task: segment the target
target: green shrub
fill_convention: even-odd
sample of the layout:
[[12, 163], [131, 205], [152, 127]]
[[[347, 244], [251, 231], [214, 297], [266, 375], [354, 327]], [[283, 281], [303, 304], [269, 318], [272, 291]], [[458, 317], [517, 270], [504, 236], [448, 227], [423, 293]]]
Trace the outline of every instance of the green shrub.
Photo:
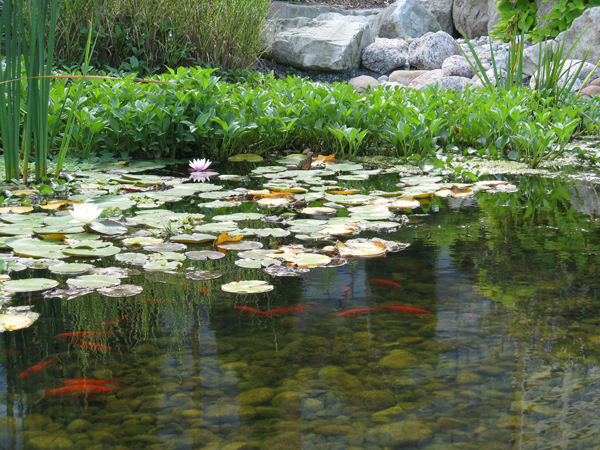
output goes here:
[[[63, 0], [63, 8], [57, 27], [56, 59], [66, 66], [80, 66], [89, 28], [93, 27], [93, 35], [96, 42], [95, 50], [90, 62], [92, 66], [108, 70], [112, 68], [146, 75], [172, 67], [196, 65], [202, 62], [226, 70], [249, 68], [264, 49], [263, 30], [271, 0]], [[101, 17], [95, 25], [91, 23], [92, 17]]]
[[549, 14], [541, 17], [542, 21], [549, 21], [542, 26], [538, 26], [537, 12], [538, 8], [534, 0], [500, 0], [497, 4], [501, 18], [496, 27], [491, 33], [492, 37], [503, 40], [509, 40], [511, 30], [516, 26], [518, 33], [524, 32], [530, 40], [536, 42], [556, 37], [561, 32], [567, 30], [575, 19], [583, 14], [586, 9], [593, 7], [600, 6], [600, 0], [557, 0]]

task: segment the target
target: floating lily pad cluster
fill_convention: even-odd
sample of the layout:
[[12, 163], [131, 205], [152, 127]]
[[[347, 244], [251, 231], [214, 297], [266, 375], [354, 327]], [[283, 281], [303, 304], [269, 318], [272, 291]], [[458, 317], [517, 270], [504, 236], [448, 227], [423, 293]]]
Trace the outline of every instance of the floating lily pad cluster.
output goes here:
[[[157, 168], [152, 164], [131, 164], [127, 166], [107, 166], [103, 170], [76, 173], [83, 191], [63, 200], [52, 201], [38, 209], [17, 207], [0, 215], [0, 245], [5, 251], [4, 259], [12, 263], [11, 272], [29, 269], [46, 269], [51, 273], [66, 277], [63, 286], [56, 280], [38, 277], [3, 281], [0, 297], [7, 302], [14, 293], [45, 291], [45, 296], [71, 299], [95, 291], [105, 296], [118, 298], [134, 296], [142, 292], [142, 287], [120, 282], [136, 270], [179, 273], [192, 281], [218, 280], [222, 274], [202, 269], [202, 262], [218, 260], [233, 252], [236, 265], [244, 269], [261, 270], [273, 277], [301, 275], [314, 268], [337, 267], [351, 259], [383, 256], [388, 252], [404, 250], [408, 245], [379, 239], [348, 239], [366, 230], [389, 231], [397, 229], [409, 220], [402, 212], [417, 208], [434, 196], [459, 198], [472, 195], [476, 192], [517, 189], [505, 182], [480, 182], [472, 185], [444, 183], [440, 177], [404, 177], [393, 192], [369, 191], [347, 187], [347, 182], [359, 182], [381, 173], [382, 169], [365, 169], [364, 165], [339, 162], [332, 157], [316, 157], [310, 170], [300, 170], [296, 166], [305, 156], [297, 155], [277, 160], [278, 165], [265, 165], [254, 168], [248, 175], [221, 175], [216, 172], [199, 172], [205, 176], [204, 180], [139, 174], [144, 170]], [[243, 280], [222, 284], [222, 291], [243, 294], [269, 292], [274, 286], [260, 280]], [[80, 202], [92, 203], [104, 211], [101, 218], [86, 224], [75, 221], [66, 209]], [[226, 188], [219, 182], [234, 183], [251, 179], [260, 180], [262, 189]], [[99, 258], [112, 258], [132, 269], [96, 268], [94, 264]], [[196, 211], [175, 212], [163, 205], [188, 199]], [[231, 208], [234, 212], [217, 214], [211, 217], [194, 212], [206, 208]], [[231, 159], [243, 162], [262, 160], [256, 155]], [[9, 319], [3, 319], [0, 329], [16, 329]], [[188, 260], [193, 262], [183, 271], [183, 264]], [[281, 240], [293, 241], [282, 246]]]

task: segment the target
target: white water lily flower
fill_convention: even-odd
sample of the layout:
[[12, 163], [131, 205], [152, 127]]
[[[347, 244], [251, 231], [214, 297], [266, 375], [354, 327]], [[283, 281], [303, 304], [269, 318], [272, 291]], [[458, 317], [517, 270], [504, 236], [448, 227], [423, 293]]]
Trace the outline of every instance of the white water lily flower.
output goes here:
[[99, 208], [96, 204], [90, 203], [84, 203], [80, 204], [73, 204], [73, 210], [69, 212], [75, 221], [82, 223], [86, 225], [91, 223], [98, 218], [103, 211], [103, 209]]
[[193, 172], [206, 171], [211, 164], [211, 161], [207, 159], [194, 159], [189, 162], [190, 167]]

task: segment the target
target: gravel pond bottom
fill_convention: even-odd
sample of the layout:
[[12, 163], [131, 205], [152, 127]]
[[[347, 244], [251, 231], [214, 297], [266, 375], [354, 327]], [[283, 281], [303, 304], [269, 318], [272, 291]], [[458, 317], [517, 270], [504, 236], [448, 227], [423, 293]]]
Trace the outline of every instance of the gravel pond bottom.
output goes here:
[[[185, 263], [198, 268], [224, 274], [223, 280], [267, 278], [276, 290], [265, 294], [234, 295], [220, 291], [221, 280], [193, 281], [178, 274], [140, 272], [129, 280], [145, 288], [143, 301], [107, 298], [94, 293], [68, 301], [23, 295], [17, 301], [34, 304], [41, 317], [30, 329], [0, 335], [0, 448], [37, 450], [216, 449], [232, 450], [453, 449], [600, 449], [600, 293], [598, 223], [578, 198], [577, 187], [565, 187], [560, 181], [529, 178], [520, 180], [518, 193], [494, 194], [482, 193], [467, 199], [440, 199], [413, 212], [407, 225], [384, 238], [412, 244], [405, 250], [382, 258], [358, 259], [338, 268], [318, 268], [294, 278], [268, 278], [260, 270], [236, 267], [230, 256], [220, 260]], [[109, 380], [111, 392], [98, 396], [57, 398], [45, 392], [60, 388], [65, 379]], [[108, 330], [93, 341], [113, 349], [76, 347], [56, 340], [55, 335], [80, 330]], [[29, 377], [18, 377], [28, 367], [53, 358], [57, 359]], [[549, 191], [564, 192], [544, 203], [538, 200]], [[251, 313], [250, 308], [265, 311], [285, 308], [269, 315]], [[190, 204], [166, 205], [176, 211]], [[282, 243], [273, 237], [264, 248]], [[417, 308], [430, 313], [416, 313], [408, 308]]]

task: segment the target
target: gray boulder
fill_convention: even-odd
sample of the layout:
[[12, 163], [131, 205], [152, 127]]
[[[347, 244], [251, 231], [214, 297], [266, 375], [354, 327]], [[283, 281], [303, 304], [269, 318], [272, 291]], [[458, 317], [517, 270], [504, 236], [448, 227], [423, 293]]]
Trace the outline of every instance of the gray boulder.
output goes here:
[[414, 79], [424, 74], [430, 72], [423, 70], [398, 70], [393, 72], [389, 76], [388, 81], [391, 83], [397, 83], [406, 86], [410, 84]]
[[428, 71], [421, 75], [413, 79], [408, 85], [408, 87], [416, 89], [421, 89], [428, 85], [433, 85], [439, 80], [445, 77], [444, 70], [438, 69], [434, 70]]
[[467, 78], [460, 76], [448, 76], [440, 78], [434, 85], [441, 82], [441, 88], [444, 89], [452, 90], [456, 92], [462, 91], [467, 85], [472, 85], [476, 84], [469, 78]]
[[489, 7], [488, 0], [454, 0], [453, 5], [453, 17], [454, 25], [459, 33], [463, 32], [470, 39], [485, 35], [487, 35], [489, 17], [488, 13]]
[[377, 38], [373, 43], [369, 45], [363, 50], [362, 57], [362, 62], [365, 67], [370, 70], [380, 74], [388, 73], [396, 69], [403, 67], [408, 57], [408, 52], [409, 44], [403, 40], [397, 39]]
[[345, 16], [335, 13], [325, 13], [313, 19], [301, 18], [282, 20], [275, 23], [268, 34], [268, 48], [265, 55], [282, 64], [290, 65], [303, 70], [311, 70], [331, 72], [344, 72], [358, 69], [360, 65], [362, 50], [375, 40], [368, 20], [361, 16]]
[[440, 26], [432, 13], [428, 10], [417, 0], [397, 0], [395, 3], [383, 9], [375, 19], [373, 26], [374, 33], [380, 37], [385, 38], [421, 37], [428, 32], [436, 31], [440, 30]]
[[348, 82], [348, 84], [352, 85], [356, 91], [362, 92], [369, 88], [374, 87], [379, 85], [379, 81], [371, 76], [366, 75], [362, 75], [351, 79]]
[[551, 12], [553, 8], [554, 4], [559, 2], [556, 0], [535, 0], [537, 8], [536, 15], [538, 21], [537, 28], [544, 26], [550, 22], [547, 20], [540, 19], [545, 16]]
[[442, 69], [445, 75], [449, 77], [454, 76], [472, 78], [475, 73], [468, 61], [464, 56], [460, 55], [453, 55], [446, 59], [442, 64]]
[[452, 35], [456, 32], [452, 17], [452, 12], [453, 0], [419, 0], [421, 4], [433, 14], [440, 26], [442, 30]]
[[[560, 43], [565, 39], [565, 52], [574, 47], [570, 55], [572, 59], [584, 59], [587, 51], [591, 49], [587, 61], [595, 65], [600, 61], [600, 7], [594, 7], [586, 10], [581, 16], [574, 20], [567, 32], [562, 32], [557, 36], [556, 41]], [[581, 34], [581, 39], [575, 44]]]
[[454, 39], [448, 34], [442, 31], [434, 33], [428, 33], [419, 39], [410, 44], [408, 57], [411, 67], [428, 70], [441, 69], [443, 62], [452, 55], [461, 55], [460, 48]]
[[344, 15], [355, 15], [368, 17], [377, 15], [382, 9], [350, 10], [340, 6], [327, 5], [323, 4], [307, 5], [301, 5], [292, 3], [288, 1], [273, 1], [268, 14], [268, 19], [275, 20], [292, 19], [300, 17], [315, 18], [322, 14], [333, 12]]
[[560, 46], [556, 41], [553, 40], [543, 41], [544, 42], [537, 43], [523, 50], [523, 73], [530, 76], [537, 70], [539, 60], [539, 56], [540, 48], [543, 53], [549, 50], [557, 51]]

